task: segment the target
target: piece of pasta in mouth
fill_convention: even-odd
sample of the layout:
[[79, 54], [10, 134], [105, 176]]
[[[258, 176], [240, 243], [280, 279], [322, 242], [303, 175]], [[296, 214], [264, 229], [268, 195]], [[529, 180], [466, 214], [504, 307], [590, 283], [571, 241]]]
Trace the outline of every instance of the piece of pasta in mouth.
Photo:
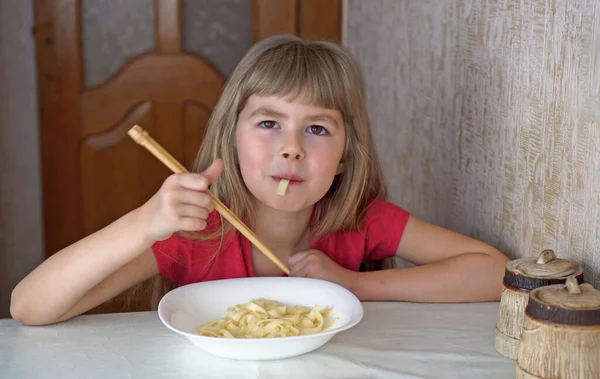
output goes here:
[[290, 180], [285, 179], [281, 179], [278, 186], [276, 193], [281, 196], [285, 196]]
[[197, 328], [198, 335], [221, 338], [269, 338], [286, 337], [313, 334], [332, 329], [337, 320], [331, 316], [332, 308], [317, 306], [310, 307], [299, 305], [289, 306], [273, 300], [258, 298], [244, 304], [239, 304], [226, 310], [226, 317], [206, 323]]

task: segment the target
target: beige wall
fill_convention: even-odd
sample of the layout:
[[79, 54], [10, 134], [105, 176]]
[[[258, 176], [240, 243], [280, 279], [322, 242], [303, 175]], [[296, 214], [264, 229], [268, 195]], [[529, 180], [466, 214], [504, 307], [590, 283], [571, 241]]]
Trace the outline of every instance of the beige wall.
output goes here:
[[583, 261], [587, 280], [594, 282], [600, 269], [600, 0], [574, 1], [555, 0], [451, 1], [425, 0], [379, 0], [375, 1], [347, 0], [346, 42], [362, 64], [366, 78], [371, 115], [377, 143], [393, 193], [392, 200], [424, 219], [479, 238], [496, 246], [512, 258], [532, 256], [546, 248], [555, 249], [558, 255]]

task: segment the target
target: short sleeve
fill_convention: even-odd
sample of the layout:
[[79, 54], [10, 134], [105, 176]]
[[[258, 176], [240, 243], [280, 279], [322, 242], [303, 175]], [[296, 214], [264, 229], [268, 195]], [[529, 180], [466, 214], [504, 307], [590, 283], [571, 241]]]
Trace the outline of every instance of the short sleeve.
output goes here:
[[[215, 249], [211, 241], [204, 241], [200, 242], [195, 240], [189, 239], [181, 235], [176, 233], [164, 240], [155, 242], [152, 247], [153, 252], [158, 266], [159, 275], [175, 283], [187, 282], [189, 274], [190, 268], [200, 259], [209, 252], [213, 252]], [[217, 211], [212, 211], [208, 218], [205, 232], [210, 233], [220, 226], [220, 221]]]
[[393, 257], [396, 253], [398, 247], [404, 233], [410, 214], [409, 212], [398, 206], [390, 202], [379, 199], [373, 202], [368, 209], [365, 221], [365, 260], [380, 260], [386, 258]]
[[165, 278], [173, 282], [178, 283], [185, 274], [186, 268], [188, 264], [190, 248], [189, 243], [185, 238], [174, 233], [171, 237], [153, 244], [152, 248], [158, 267], [160, 275]]

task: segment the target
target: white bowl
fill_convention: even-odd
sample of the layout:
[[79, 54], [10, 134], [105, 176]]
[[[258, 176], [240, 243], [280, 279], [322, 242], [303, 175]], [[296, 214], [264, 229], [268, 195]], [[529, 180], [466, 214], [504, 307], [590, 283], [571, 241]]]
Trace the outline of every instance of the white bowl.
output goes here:
[[[208, 353], [222, 357], [241, 360], [269, 360], [286, 358], [310, 352], [324, 345], [337, 333], [350, 328], [357, 324], [363, 318], [363, 307], [359, 300], [347, 289], [331, 282], [305, 278], [281, 277], [261, 277], [219, 280], [186, 285], [172, 290], [161, 299], [158, 308], [159, 319], [170, 329], [185, 336], [195, 345]], [[202, 324], [225, 316], [227, 308], [240, 304], [244, 304], [256, 298], [263, 298], [277, 301], [289, 305], [302, 305], [310, 307], [317, 305], [333, 308], [330, 316], [338, 319], [332, 329], [314, 334], [288, 337], [243, 339], [216, 338], [198, 335], [196, 330]]]

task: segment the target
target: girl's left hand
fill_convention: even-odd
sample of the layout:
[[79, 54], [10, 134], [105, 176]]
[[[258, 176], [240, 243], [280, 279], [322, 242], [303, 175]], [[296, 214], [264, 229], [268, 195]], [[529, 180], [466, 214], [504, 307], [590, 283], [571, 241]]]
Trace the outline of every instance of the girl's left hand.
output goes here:
[[289, 257], [288, 262], [290, 269], [290, 276], [299, 277], [305, 277], [330, 281], [339, 284], [352, 292], [354, 288], [358, 277], [358, 273], [347, 269], [339, 265], [328, 257], [328, 256], [320, 251], [313, 249], [293, 254]]

